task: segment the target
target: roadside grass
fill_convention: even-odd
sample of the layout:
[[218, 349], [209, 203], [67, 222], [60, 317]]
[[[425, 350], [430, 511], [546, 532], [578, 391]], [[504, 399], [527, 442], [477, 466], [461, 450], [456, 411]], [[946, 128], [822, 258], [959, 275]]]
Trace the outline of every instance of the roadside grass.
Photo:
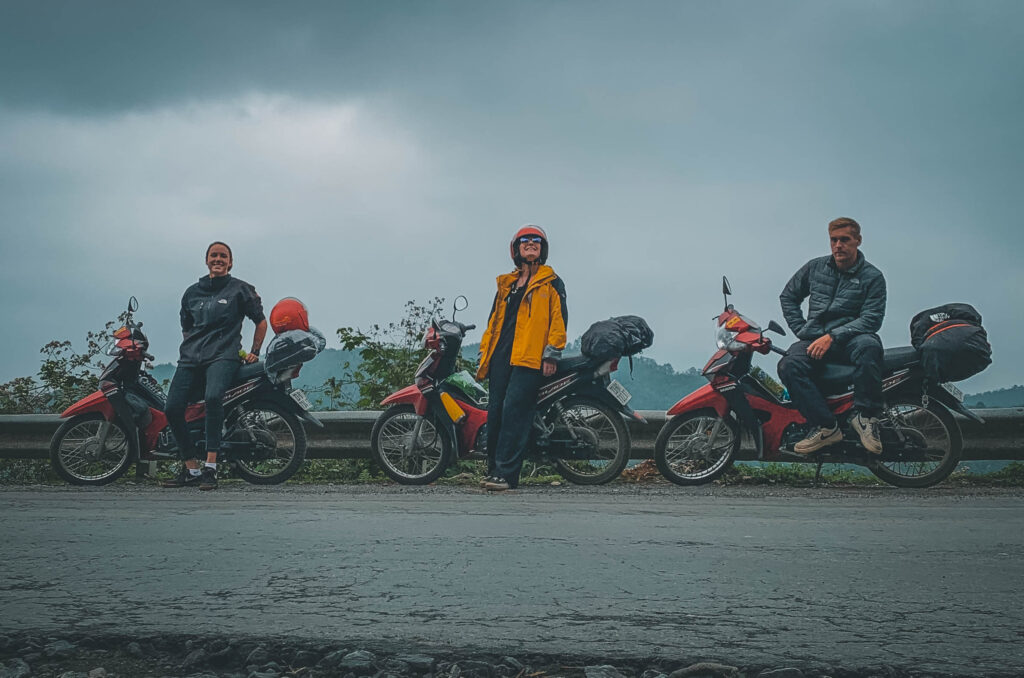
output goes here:
[[[329, 460], [316, 459], [307, 461], [289, 484], [389, 484], [394, 483], [369, 459]], [[750, 485], [777, 485], [801, 487], [814, 485], [815, 465], [799, 463], [778, 463], [754, 464], [739, 462], [714, 483], [721, 486]], [[1000, 470], [984, 473], [971, 472], [970, 462], [964, 462], [939, 486], [1024, 487], [1024, 462], [1014, 461]], [[0, 485], [64, 485], [64, 481], [54, 472], [48, 460], [0, 459]], [[876, 486], [885, 484], [864, 470], [845, 468], [837, 465], [824, 465], [818, 486]], [[449, 486], [476, 486], [486, 473], [483, 461], [457, 461], [435, 484]], [[521, 480], [523, 486], [569, 485], [554, 466], [526, 462]], [[669, 484], [660, 475], [650, 459], [627, 468], [613, 484]], [[169, 462], [159, 462], [157, 477], [169, 477], [177, 467]], [[223, 465], [218, 468], [218, 477], [230, 483], [243, 481], [232, 479], [229, 467]], [[136, 483], [134, 471], [129, 470], [117, 483]], [[143, 483], [156, 482], [151, 477]]]

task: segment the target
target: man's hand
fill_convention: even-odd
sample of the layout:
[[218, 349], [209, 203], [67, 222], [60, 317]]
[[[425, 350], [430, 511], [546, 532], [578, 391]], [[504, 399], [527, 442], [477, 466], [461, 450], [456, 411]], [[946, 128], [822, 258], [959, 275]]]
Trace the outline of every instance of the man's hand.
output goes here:
[[250, 364], [257, 362], [259, 358], [258, 354], [250, 352], [245, 355], [244, 362]]
[[544, 377], [549, 377], [555, 373], [557, 368], [557, 362], [553, 360], [548, 359], [542, 361], [542, 373]]
[[807, 349], [807, 354], [814, 359], [822, 359], [833, 343], [833, 340], [830, 334], [826, 334], [821, 337], [810, 344]]

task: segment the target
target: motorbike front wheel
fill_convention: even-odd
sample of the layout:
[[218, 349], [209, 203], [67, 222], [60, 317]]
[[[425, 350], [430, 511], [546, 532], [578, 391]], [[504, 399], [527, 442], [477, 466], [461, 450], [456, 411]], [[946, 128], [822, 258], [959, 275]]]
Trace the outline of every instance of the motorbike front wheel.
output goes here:
[[73, 485], [104, 485], [112, 482], [123, 475], [137, 456], [137, 440], [116, 420], [108, 422], [100, 413], [90, 413], [71, 418], [63, 422], [53, 436], [50, 445], [50, 458], [53, 469], [62, 478]]
[[562, 410], [555, 422], [555, 431], [551, 435], [551, 439], [563, 438], [573, 451], [582, 450], [583, 454], [577, 454], [575, 459], [565, 456], [556, 459], [556, 465], [561, 475], [572, 483], [583, 485], [604, 484], [618, 477], [629, 461], [631, 446], [630, 435], [620, 414], [606, 405], [593, 400], [578, 398], [569, 398], [561, 403]]
[[392, 480], [404, 485], [426, 485], [436, 480], [447, 470], [454, 453], [454, 444], [445, 428], [436, 425], [432, 418], [417, 415], [411, 405], [394, 405], [380, 415], [374, 425], [371, 435], [371, 451], [374, 460]]
[[665, 478], [676, 484], [685, 486], [705, 484], [713, 481], [727, 471], [740, 447], [740, 431], [734, 419], [720, 417], [712, 410], [687, 413], [673, 417], [663, 427], [656, 438], [654, 457], [658, 469]]
[[283, 483], [295, 474], [305, 461], [307, 442], [305, 431], [300, 421], [292, 412], [273, 402], [258, 402], [246, 407], [244, 411], [239, 412], [229, 431], [231, 441], [244, 441], [252, 446], [252, 453], [232, 458], [237, 476], [252, 484], [262, 485]]
[[920, 488], [932, 486], [947, 478], [955, 469], [960, 460], [962, 449], [962, 435], [958, 425], [945, 407], [933, 401], [926, 407], [922, 405], [920, 398], [904, 397], [887, 403], [885, 412], [879, 423], [883, 446], [883, 451], [880, 458], [869, 463], [869, 469], [880, 479], [894, 486], [912, 488]]

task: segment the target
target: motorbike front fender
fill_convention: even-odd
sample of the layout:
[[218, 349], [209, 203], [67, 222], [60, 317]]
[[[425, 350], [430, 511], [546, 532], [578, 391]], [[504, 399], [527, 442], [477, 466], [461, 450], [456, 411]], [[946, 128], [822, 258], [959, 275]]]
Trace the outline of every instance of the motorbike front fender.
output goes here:
[[713, 388], [710, 384], [706, 384], [683, 398], [670, 408], [666, 413], [669, 417], [688, 412], [701, 409], [712, 409], [721, 417], [725, 417], [730, 409], [729, 405], [724, 396]]
[[110, 421], [114, 419], [116, 411], [104, 392], [97, 390], [72, 405], [60, 414], [60, 418], [67, 418], [82, 414], [97, 412], [101, 413], [106, 420]]
[[395, 404], [412, 404], [417, 415], [422, 416], [426, 414], [428, 407], [427, 401], [420, 390], [416, 385], [411, 385], [389, 395], [380, 403], [384, 406], [389, 406]]

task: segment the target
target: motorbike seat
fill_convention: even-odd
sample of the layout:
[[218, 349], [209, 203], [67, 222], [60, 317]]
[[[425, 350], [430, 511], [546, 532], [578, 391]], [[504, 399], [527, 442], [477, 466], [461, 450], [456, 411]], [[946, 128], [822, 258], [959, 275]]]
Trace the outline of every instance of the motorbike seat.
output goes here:
[[[822, 391], [828, 394], [832, 394], [844, 391], [853, 383], [855, 368], [850, 364], [829, 362], [824, 365], [820, 374], [815, 379]], [[885, 349], [883, 353], [883, 362], [882, 369], [883, 377], [892, 372], [912, 366], [918, 363], [920, 359], [918, 350], [911, 346]]]
[[912, 346], [885, 349], [883, 359], [883, 371], [893, 371], [916, 365], [920, 360], [920, 355], [917, 349]]
[[233, 385], [242, 383], [260, 375], [264, 374], [264, 364], [261, 360], [257, 362], [249, 364], [250, 363], [242, 364], [240, 367], [233, 382]]
[[[245, 363], [241, 364], [234, 378], [230, 384], [229, 389], [235, 387], [254, 378], [264, 374], [264, 363], [260, 361], [251, 364]], [[193, 404], [204, 402], [204, 394], [206, 382], [205, 376], [200, 376], [193, 381], [188, 394], [188, 403]]]
[[576, 371], [585, 366], [593, 364], [593, 360], [587, 356], [580, 354], [566, 357], [559, 360], [557, 364], [556, 376], [566, 374], [570, 372]]

